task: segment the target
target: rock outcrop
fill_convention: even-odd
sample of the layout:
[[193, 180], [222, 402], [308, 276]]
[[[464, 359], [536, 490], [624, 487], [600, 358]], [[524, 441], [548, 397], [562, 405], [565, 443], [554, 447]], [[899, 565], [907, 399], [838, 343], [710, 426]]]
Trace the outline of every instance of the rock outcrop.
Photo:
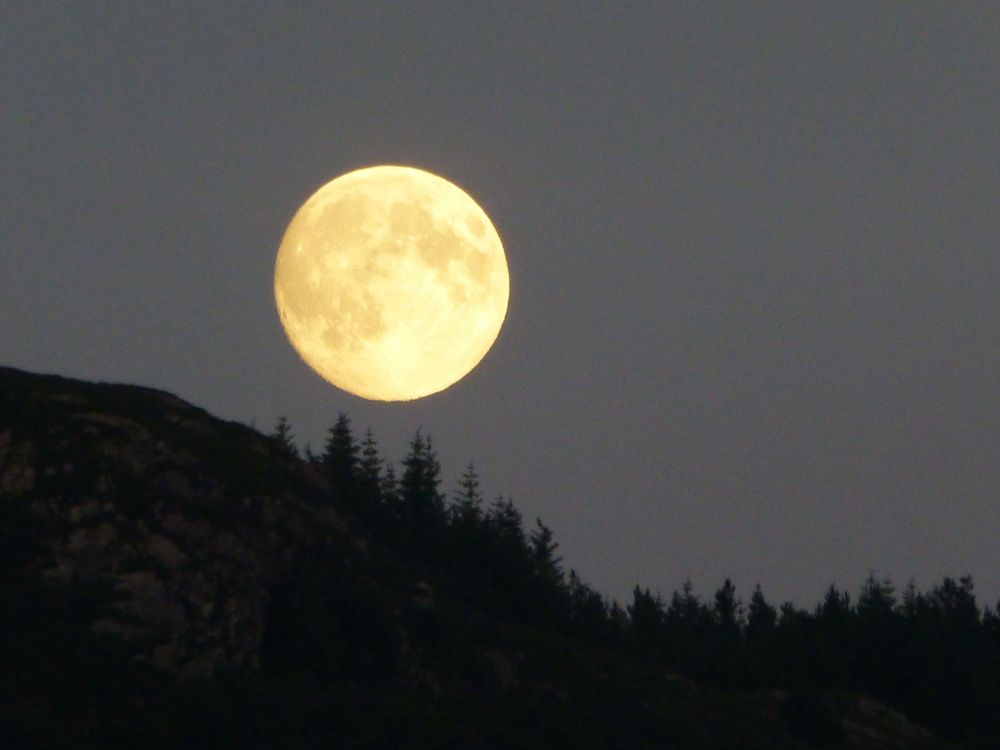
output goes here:
[[[93, 631], [110, 634], [128, 643], [139, 658], [182, 676], [210, 674], [221, 666], [256, 663], [264, 632], [266, 604], [273, 586], [289, 571], [300, 551], [313, 544], [340, 545], [349, 529], [332, 507], [315, 500], [330, 493], [320, 477], [302, 462], [283, 460], [267, 438], [244, 426], [219, 420], [169, 394], [136, 387], [93, 385], [0, 369], [0, 495], [2, 502], [22, 507], [40, 524], [43, 544], [33, 567], [39, 579], [51, 585], [81, 580], [105, 584], [113, 599], [104, 616], [92, 623]], [[341, 545], [355, 554], [361, 545]]]

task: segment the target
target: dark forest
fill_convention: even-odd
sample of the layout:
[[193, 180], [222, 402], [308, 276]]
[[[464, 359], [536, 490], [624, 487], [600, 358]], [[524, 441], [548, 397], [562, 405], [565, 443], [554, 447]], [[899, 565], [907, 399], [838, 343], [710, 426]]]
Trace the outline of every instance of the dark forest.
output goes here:
[[[971, 577], [945, 578], [927, 591], [871, 575], [851, 592], [830, 586], [812, 608], [770, 601], [760, 588], [740, 593], [727, 579], [713, 592], [699, 592], [684, 581], [666, 598], [637, 583], [628, 602], [611, 601], [586, 583], [561, 557], [555, 533], [539, 519], [525, 520], [509, 497], [487, 498], [472, 463], [448, 489], [430, 436], [418, 430], [398, 468], [385, 461], [370, 430], [360, 437], [341, 413], [319, 453], [298, 450], [286, 419], [267, 437], [235, 423], [223, 423], [167, 394], [128, 387], [85, 384], [4, 370], [0, 388], [0, 476], [3, 480], [0, 614], [0, 744], [6, 747], [603, 747], [1000, 747], [1000, 619], [995, 608], [977, 602]], [[243, 590], [260, 569], [259, 626], [249, 636], [232, 624]], [[166, 608], [150, 591], [161, 585], [164, 601], [194, 601], [189, 581], [222, 580], [207, 604]], [[273, 543], [274, 555], [254, 552], [255, 540], [286, 535], [294, 541]], [[290, 497], [253, 515], [257, 497]], [[337, 533], [317, 534], [294, 518], [326, 524]], [[91, 498], [108, 497], [83, 525]], [[127, 588], [135, 580], [147, 580], [142, 597]], [[180, 507], [187, 525], [169, 521]], [[162, 539], [180, 551], [172, 560]], [[202, 619], [214, 627], [197, 636]]]

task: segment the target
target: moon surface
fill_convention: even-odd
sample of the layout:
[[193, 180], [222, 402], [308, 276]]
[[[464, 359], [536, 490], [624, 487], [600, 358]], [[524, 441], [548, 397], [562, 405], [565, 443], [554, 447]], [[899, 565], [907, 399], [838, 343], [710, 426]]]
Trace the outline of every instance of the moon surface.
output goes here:
[[306, 363], [333, 385], [367, 399], [391, 401], [416, 399], [444, 390], [470, 372], [493, 345], [505, 317], [509, 294], [509, 274], [501, 241], [490, 219], [467, 193], [443, 178], [415, 168], [385, 165], [356, 170], [336, 178], [316, 191], [295, 214], [281, 241], [276, 262], [274, 288], [279, 317], [292, 344]]

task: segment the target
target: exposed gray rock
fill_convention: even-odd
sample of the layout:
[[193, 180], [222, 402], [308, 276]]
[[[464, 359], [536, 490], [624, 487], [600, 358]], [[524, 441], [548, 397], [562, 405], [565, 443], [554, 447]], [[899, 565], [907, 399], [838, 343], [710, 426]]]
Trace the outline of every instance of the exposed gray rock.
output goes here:
[[80, 499], [79, 503], [69, 508], [66, 515], [69, 521], [72, 523], [78, 524], [95, 516], [101, 513], [101, 502], [95, 497], [86, 497]]
[[166, 583], [151, 572], [140, 571], [118, 575], [115, 589], [127, 595], [116, 604], [120, 611], [164, 633], [181, 633], [185, 628], [185, 613], [180, 601], [170, 593]]
[[853, 709], [841, 721], [843, 728], [854, 745], [888, 748], [909, 748], [918, 743], [930, 740], [931, 734], [924, 728], [910, 721], [905, 715], [869, 698], [862, 698], [857, 700]]
[[37, 474], [37, 469], [33, 462], [34, 448], [29, 442], [7, 448], [3, 457], [3, 462], [0, 466], [0, 491], [14, 497], [30, 492], [34, 487]]
[[149, 554], [163, 565], [167, 569], [174, 570], [188, 563], [188, 556], [174, 542], [167, 538], [157, 534], [150, 536], [147, 542], [147, 549]]
[[187, 476], [177, 469], [171, 469], [155, 475], [150, 481], [149, 488], [153, 493], [167, 498], [186, 499], [193, 497], [191, 484]]
[[[116, 540], [118, 533], [114, 526], [109, 523], [104, 523], [95, 528], [82, 527], [74, 529], [69, 535], [62, 549], [68, 554], [79, 557], [86, 556], [94, 557], [99, 556], [108, 551], [107, 547]], [[70, 509], [71, 512], [67, 513], [68, 518], [74, 509]]]
[[[131, 412], [115, 413], [116, 400], [92, 388], [95, 398], [37, 387], [19, 401], [39, 408], [27, 431], [6, 422], [0, 408], [0, 501], [22, 503], [44, 527], [45, 554], [32, 566], [41, 581], [52, 584], [82, 580], [103, 582], [114, 601], [91, 625], [92, 629], [127, 642], [136, 657], [181, 676], [208, 675], [223, 665], [256, 664], [266, 625], [266, 609], [273, 587], [287, 575], [301, 552], [314, 544], [338, 544], [352, 535], [336, 511], [309, 500], [328, 491], [320, 475], [303, 462], [274, 461], [268, 439], [246, 427], [221, 422], [167, 394], [140, 389], [142, 423]], [[268, 476], [281, 471], [280, 480], [243, 481], [243, 471]], [[184, 434], [197, 443], [184, 444]]]

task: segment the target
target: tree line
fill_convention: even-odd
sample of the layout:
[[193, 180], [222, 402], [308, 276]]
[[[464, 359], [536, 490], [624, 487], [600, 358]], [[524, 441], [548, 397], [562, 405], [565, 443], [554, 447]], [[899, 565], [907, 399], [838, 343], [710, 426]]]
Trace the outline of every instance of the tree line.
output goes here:
[[814, 609], [802, 609], [789, 602], [770, 604], [758, 584], [745, 602], [728, 578], [710, 597], [699, 596], [688, 581], [666, 599], [637, 583], [625, 608], [584, 583], [573, 569], [565, 570], [552, 530], [538, 518], [529, 528], [509, 497], [486, 502], [473, 464], [469, 464], [450, 495], [441, 491], [441, 471], [432, 439], [418, 430], [411, 442], [400, 475], [381, 457], [371, 430], [358, 442], [344, 413], [329, 430], [321, 453], [298, 454], [287, 419], [281, 419], [271, 437], [277, 450], [287, 457], [304, 459], [324, 473], [332, 489], [332, 499], [360, 517], [375, 543], [385, 545], [403, 559], [424, 567], [438, 589], [486, 613], [520, 625], [553, 628], [597, 646], [629, 654], [674, 673], [728, 690], [779, 689], [792, 691], [818, 690], [871, 695], [948, 739], [1000, 742], [1000, 608], [979, 607], [971, 577], [947, 578], [925, 592], [910, 583], [900, 592], [891, 580], [870, 574], [854, 596], [831, 585]]

